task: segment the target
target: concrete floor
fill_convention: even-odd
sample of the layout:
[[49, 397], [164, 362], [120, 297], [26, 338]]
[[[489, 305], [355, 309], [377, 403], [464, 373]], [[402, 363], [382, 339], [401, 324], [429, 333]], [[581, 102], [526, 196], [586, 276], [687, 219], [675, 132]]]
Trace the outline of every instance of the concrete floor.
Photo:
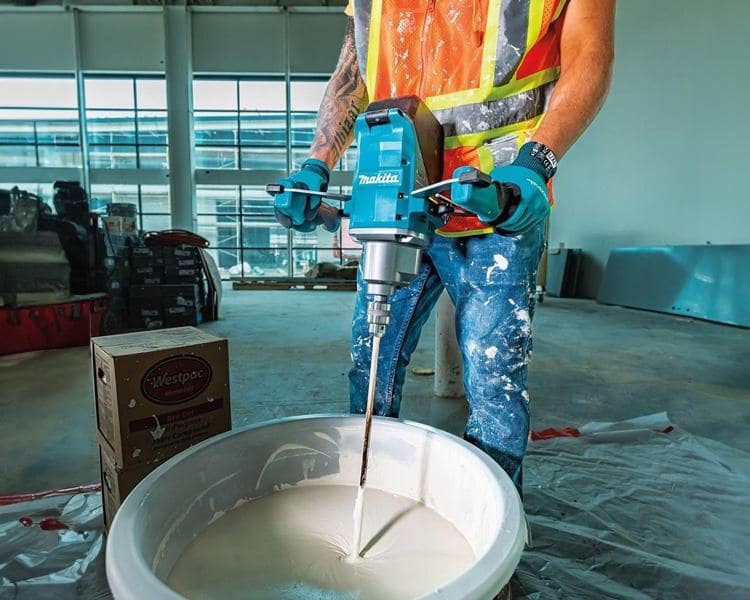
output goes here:
[[[750, 331], [676, 317], [598, 305], [591, 301], [547, 298], [538, 310], [534, 325], [535, 351], [531, 368], [532, 428], [578, 425], [594, 420], [611, 421], [667, 410], [674, 423], [692, 432], [750, 452]], [[234, 427], [288, 415], [347, 411], [348, 341], [353, 294], [341, 292], [226, 292], [222, 320], [203, 327], [230, 340], [232, 408]], [[0, 495], [95, 482], [99, 478], [88, 347], [0, 357]], [[409, 373], [404, 396], [402, 417], [426, 422], [458, 434], [462, 429], [466, 411], [464, 401], [438, 399], [432, 395], [432, 378]], [[433, 366], [434, 326], [428, 324], [411, 366]]]

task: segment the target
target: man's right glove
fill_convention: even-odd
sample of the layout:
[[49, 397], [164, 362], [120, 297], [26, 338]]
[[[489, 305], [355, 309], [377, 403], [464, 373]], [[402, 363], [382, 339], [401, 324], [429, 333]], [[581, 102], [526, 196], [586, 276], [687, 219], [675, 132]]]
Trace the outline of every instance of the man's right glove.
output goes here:
[[[310, 232], [323, 223], [330, 232], [338, 228], [340, 218], [333, 223], [328, 220], [324, 220], [319, 213], [322, 198], [297, 192], [285, 192], [275, 196], [275, 211], [276, 217], [280, 224], [287, 228], [291, 228], [300, 232]], [[277, 183], [287, 188], [295, 188], [327, 192], [330, 175], [330, 168], [322, 161], [310, 158], [306, 160], [299, 171], [286, 178], [279, 179]]]
[[[549, 214], [549, 194], [546, 183], [555, 173], [557, 162], [551, 151], [540, 143], [530, 142], [522, 146], [516, 159], [511, 165], [496, 167], [490, 172], [490, 176], [497, 185], [512, 185], [519, 195], [518, 204], [512, 211], [502, 210], [498, 202], [498, 190], [495, 185], [482, 187], [472, 184], [454, 183], [451, 188], [451, 202], [477, 215], [480, 220], [497, 228], [498, 232], [512, 235], [526, 232], [541, 224]], [[472, 167], [461, 167], [454, 172], [453, 176], [457, 178], [464, 172], [472, 170]]]

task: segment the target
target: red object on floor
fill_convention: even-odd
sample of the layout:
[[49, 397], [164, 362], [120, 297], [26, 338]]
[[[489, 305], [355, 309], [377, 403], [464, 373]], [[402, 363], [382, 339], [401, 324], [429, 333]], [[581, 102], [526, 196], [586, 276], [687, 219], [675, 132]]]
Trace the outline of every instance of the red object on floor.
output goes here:
[[108, 300], [105, 294], [94, 298], [78, 299], [60, 303], [12, 308], [0, 308], [0, 355], [12, 354], [39, 350], [88, 345], [90, 338], [100, 335], [102, 318], [108, 305]]
[[101, 483], [93, 484], [83, 485], [66, 488], [61, 488], [32, 493], [5, 495], [0, 497], [0, 506], [8, 505], [22, 502], [26, 502], [48, 497], [63, 495], [69, 495], [73, 494], [93, 492], [101, 490]]
[[68, 526], [63, 523], [56, 518], [50, 517], [42, 520], [39, 525], [42, 530], [49, 531], [54, 531], [59, 530], [68, 529]]
[[550, 439], [560, 437], [579, 437], [581, 434], [577, 428], [567, 427], [563, 429], [550, 428], [539, 431], [531, 431], [530, 437], [532, 441], [536, 441]]

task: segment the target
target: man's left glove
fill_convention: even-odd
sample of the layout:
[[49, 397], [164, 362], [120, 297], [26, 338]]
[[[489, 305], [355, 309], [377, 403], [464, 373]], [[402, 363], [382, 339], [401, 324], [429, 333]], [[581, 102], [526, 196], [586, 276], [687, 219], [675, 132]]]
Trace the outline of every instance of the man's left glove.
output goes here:
[[[532, 229], [544, 221], [549, 213], [549, 193], [546, 184], [556, 171], [557, 162], [551, 150], [536, 142], [529, 142], [520, 148], [518, 157], [512, 164], [494, 168], [489, 175], [496, 184], [488, 187], [481, 187], [472, 184], [454, 183], [451, 188], [451, 202], [474, 214], [482, 221], [498, 229], [499, 233], [514, 234], [523, 233]], [[504, 210], [498, 201], [498, 187], [503, 184], [514, 186], [519, 196], [518, 204], [513, 211]], [[461, 167], [454, 172], [453, 177], [457, 178], [474, 167]]]
[[[275, 196], [275, 206], [276, 218], [283, 226], [301, 232], [312, 232], [319, 224], [325, 224], [330, 231], [333, 224], [325, 222], [320, 218], [319, 211], [321, 203], [321, 198], [296, 192], [285, 192]], [[294, 188], [321, 191], [327, 191], [330, 178], [330, 169], [323, 161], [311, 158], [306, 160], [299, 171], [288, 177], [280, 179], [277, 183], [287, 188]]]

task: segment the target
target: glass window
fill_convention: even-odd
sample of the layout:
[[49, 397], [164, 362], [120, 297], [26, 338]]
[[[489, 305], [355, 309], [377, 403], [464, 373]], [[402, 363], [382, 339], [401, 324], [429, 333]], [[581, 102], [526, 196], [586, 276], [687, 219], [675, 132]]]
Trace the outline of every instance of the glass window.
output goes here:
[[0, 106], [19, 108], [47, 108], [52, 107], [77, 109], [77, 92], [75, 79], [71, 77], [66, 78], [54, 77], [14, 77], [0, 77]]
[[198, 112], [194, 114], [194, 132], [196, 145], [225, 145], [236, 146], [238, 142], [238, 119], [236, 114], [232, 114], [221, 112]]
[[242, 186], [242, 214], [250, 216], [274, 216], [274, 201], [272, 197], [266, 193], [265, 188], [261, 186]]
[[102, 144], [136, 144], [135, 111], [87, 111], [87, 131], [89, 144], [93, 145]]
[[243, 169], [253, 169], [286, 170], [286, 148], [243, 147], [241, 149], [241, 164]]
[[0, 77], [0, 167], [80, 167], [81, 163], [79, 127], [77, 105], [77, 90], [74, 78], [48, 77]]
[[[256, 79], [214, 80], [197, 78], [194, 83], [195, 103], [194, 109], [195, 155], [198, 168], [286, 171], [289, 160], [297, 167], [308, 157], [316, 126], [317, 111], [327, 84], [325, 80], [295, 80], [290, 83], [291, 112], [287, 112], [285, 81], [280, 80]], [[196, 188], [200, 233], [219, 246], [213, 251], [223, 277], [277, 277], [302, 276], [319, 261], [340, 264], [359, 257], [359, 247], [349, 235], [346, 226], [334, 234], [320, 230], [307, 234], [287, 231], [276, 222], [272, 199], [261, 185], [201, 185]], [[357, 149], [351, 149], [342, 158], [338, 168], [352, 169]]]
[[207, 215], [225, 213], [239, 215], [239, 186], [212, 186], [196, 185], [197, 209], [198, 215], [203, 214]]
[[54, 211], [53, 198], [53, 183], [17, 183], [0, 183], [0, 190], [10, 190], [15, 187], [18, 187], [19, 189], [38, 196]]
[[141, 209], [143, 213], [170, 215], [169, 189], [168, 186], [164, 185], [140, 185], [141, 197]]
[[167, 110], [166, 83], [164, 79], [136, 79], [136, 91], [137, 105], [139, 109], [158, 109]]
[[[197, 168], [210, 169], [275, 169], [286, 170], [287, 162], [286, 140], [287, 132], [285, 90], [285, 82], [281, 80], [229, 80], [195, 79], [194, 84], [194, 124], [196, 149], [195, 156]], [[219, 146], [227, 146], [223, 151]]]
[[168, 151], [167, 147], [163, 145], [159, 146], [150, 146], [142, 145], [138, 147], [139, 163], [139, 168], [156, 169], [168, 169]]
[[138, 144], [158, 144], [166, 146], [167, 142], [167, 115], [165, 111], [161, 112], [153, 111], [140, 111], [139, 109], [137, 119]]
[[120, 169], [124, 168], [168, 169], [168, 136], [165, 80], [157, 78], [110, 78], [90, 77], [85, 80], [87, 129], [89, 144], [89, 165], [94, 168]]
[[195, 110], [238, 110], [238, 92], [236, 80], [210, 80], [196, 79], [193, 83], [193, 105]]
[[91, 145], [89, 148], [89, 164], [91, 168], [108, 169], [133, 169], [138, 167], [137, 163], [136, 146], [120, 145]]
[[291, 107], [292, 111], [302, 111], [316, 113], [319, 109], [327, 84], [327, 80], [317, 80], [311, 81], [295, 80], [291, 82], [290, 96], [291, 98]]
[[67, 145], [78, 146], [80, 142], [79, 133], [79, 123], [77, 118], [72, 118], [72, 115], [63, 113], [63, 116], [57, 120], [40, 120], [36, 122], [36, 131], [37, 141], [39, 144], [60, 145]]
[[284, 149], [286, 142], [286, 115], [283, 113], [276, 113], [269, 112], [265, 113], [240, 113], [239, 117], [240, 131], [240, 144], [245, 145], [278, 146]]
[[322, 262], [327, 262], [335, 264], [341, 264], [340, 258], [333, 249], [311, 248], [294, 248], [293, 255], [294, 262], [292, 276], [295, 277], [305, 277], [316, 264]]
[[106, 215], [108, 203], [129, 203], [135, 205], [139, 218], [139, 228], [148, 231], [168, 229], [171, 221], [170, 212], [169, 193], [167, 185], [145, 185], [93, 184], [91, 188], [90, 201], [91, 211]]
[[80, 150], [78, 146], [62, 145], [39, 145], [37, 148], [38, 165], [42, 167], [79, 167], [81, 162]]
[[281, 80], [273, 81], [265, 80], [239, 80], [239, 110], [246, 111], [286, 111], [286, 101], [285, 82]]
[[36, 147], [33, 145], [0, 145], [0, 165], [6, 167], [31, 167], [38, 166], [36, 154]]
[[105, 214], [107, 205], [114, 203], [130, 203], [139, 206], [139, 194], [137, 185], [126, 185], [94, 184], [91, 187], [90, 200], [90, 208], [92, 212], [96, 212], [101, 214]]
[[133, 78], [127, 78], [120, 79], [112, 78], [90, 78], [85, 78], [84, 87], [85, 104], [87, 109], [135, 109], [135, 88]]
[[195, 157], [196, 164], [199, 168], [212, 169], [237, 169], [239, 164], [238, 159], [238, 149], [235, 147], [221, 147], [223, 146], [213, 147], [206, 146], [196, 148]]
[[170, 215], [159, 215], [141, 214], [141, 229], [144, 231], [159, 231], [169, 229], [171, 226]]

